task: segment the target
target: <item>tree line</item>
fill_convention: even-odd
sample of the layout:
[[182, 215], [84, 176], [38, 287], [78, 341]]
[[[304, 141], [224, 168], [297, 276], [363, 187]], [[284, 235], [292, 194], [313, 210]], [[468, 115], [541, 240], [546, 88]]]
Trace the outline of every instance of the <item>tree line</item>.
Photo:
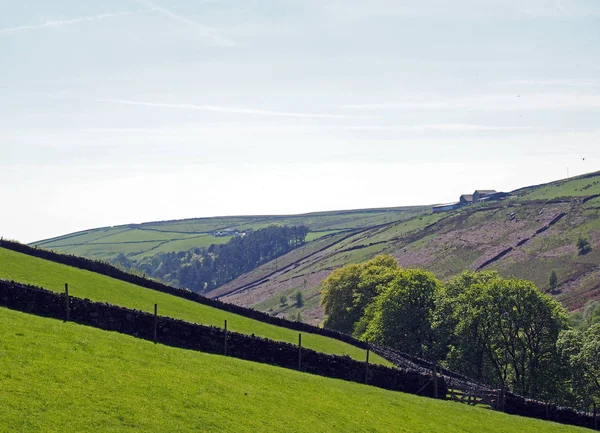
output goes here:
[[[518, 394], [587, 410], [594, 403], [600, 403], [600, 323], [589, 322], [587, 327], [573, 328], [565, 309], [548, 295], [540, 292], [532, 282], [513, 278], [504, 279], [495, 271], [478, 272], [466, 271], [444, 284], [431, 273], [420, 269], [402, 269], [391, 255], [382, 255], [362, 264], [352, 264], [333, 271], [323, 284], [321, 302], [327, 315], [324, 327], [351, 334], [361, 340], [385, 345], [409, 354], [433, 360], [452, 370], [462, 373], [480, 382], [510, 390]], [[594, 310], [586, 315], [594, 317]], [[587, 308], [595, 310], [596, 304]]]
[[195, 292], [204, 293], [230, 281], [242, 274], [280, 256], [305, 243], [308, 230], [307, 226], [270, 226], [254, 231], [250, 230], [243, 235], [234, 237], [224, 244], [213, 244], [206, 248], [194, 248], [186, 251], [163, 253], [136, 263], [121, 254], [114, 259], [112, 263], [126, 269], [133, 269], [146, 275]]

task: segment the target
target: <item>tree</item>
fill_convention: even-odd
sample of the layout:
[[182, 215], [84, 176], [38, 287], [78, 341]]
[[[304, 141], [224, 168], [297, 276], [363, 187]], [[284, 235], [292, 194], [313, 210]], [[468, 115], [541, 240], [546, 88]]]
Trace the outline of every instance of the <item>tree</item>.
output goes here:
[[347, 333], [352, 333], [356, 323], [362, 318], [368, 306], [395, 276], [400, 269], [395, 259], [389, 255], [380, 255], [369, 261], [359, 265], [353, 264], [347, 265], [332, 272], [323, 282], [321, 293], [321, 304], [324, 308], [327, 317], [324, 322], [325, 327]]
[[283, 305], [287, 305], [288, 301], [288, 297], [284, 294], [283, 293], [280, 297], [280, 304]]
[[494, 280], [501, 279], [497, 271], [486, 271], [482, 272], [464, 271], [463, 273], [449, 281], [439, 294], [436, 300], [436, 306], [433, 326], [435, 330], [437, 358], [444, 359], [447, 367], [460, 372], [479, 381], [488, 382], [494, 382], [495, 372], [487, 354], [481, 323], [474, 313], [474, 309], [481, 309], [486, 300], [482, 296], [485, 286]]
[[363, 340], [371, 341], [391, 347], [413, 355], [422, 356], [426, 354], [433, 344], [432, 318], [435, 302], [436, 293], [441, 289], [441, 284], [432, 273], [417, 269], [399, 270], [396, 277], [390, 282], [385, 290], [375, 300], [373, 317], [362, 337]]
[[578, 249], [579, 255], [584, 255], [588, 253], [592, 250], [592, 247], [587, 238], [586, 238], [581, 235], [580, 235], [577, 241], [576, 245]]
[[360, 281], [361, 266], [353, 264], [348, 265], [333, 271], [323, 282], [321, 293], [321, 303], [327, 316], [324, 322], [324, 327], [342, 332], [351, 333], [354, 323], [361, 317], [347, 309], [352, 305], [354, 292]]
[[550, 274], [549, 281], [549, 288], [550, 290], [554, 290], [557, 287], [558, 281], [557, 275], [555, 270], [552, 270]]
[[592, 403], [600, 404], [600, 323], [592, 326], [584, 332], [576, 330], [568, 330], [561, 333], [557, 343], [558, 349], [564, 362], [568, 364], [570, 368], [571, 382], [571, 389], [576, 398], [579, 407], [585, 410], [589, 409]]
[[[504, 280], [496, 276], [486, 281], [475, 281], [458, 296], [454, 312], [456, 343], [454, 350], [461, 354], [463, 361], [469, 359], [468, 353], [478, 353], [483, 350], [486, 364], [490, 367], [489, 372], [480, 372], [484, 379], [491, 384], [499, 383], [522, 395], [540, 398], [547, 398], [557, 394], [564, 381], [565, 372], [561, 370], [556, 347], [556, 341], [560, 332], [567, 328], [567, 316], [563, 308], [549, 296], [540, 292], [532, 282], [515, 279]], [[477, 365], [469, 364], [468, 369], [474, 369]], [[478, 362], [476, 356], [472, 361]]]
[[298, 290], [295, 295], [296, 303], [296, 307], [299, 308], [303, 307], [304, 305], [304, 301], [302, 292]]
[[582, 318], [583, 322], [584, 329], [588, 328], [597, 323], [600, 323], [600, 303], [596, 300], [590, 300], [584, 305]]
[[[236, 231], [231, 231], [232, 236], [226, 244], [212, 244], [207, 248], [193, 248], [189, 250], [175, 253], [164, 253], [136, 263], [136, 267], [152, 277], [188, 288], [197, 292], [203, 292], [213, 289], [262, 264], [274, 259], [305, 242], [308, 229], [304, 226], [291, 227], [283, 226], [270, 226], [255, 231], [247, 230], [243, 235]], [[116, 258], [122, 263], [124, 256]]]

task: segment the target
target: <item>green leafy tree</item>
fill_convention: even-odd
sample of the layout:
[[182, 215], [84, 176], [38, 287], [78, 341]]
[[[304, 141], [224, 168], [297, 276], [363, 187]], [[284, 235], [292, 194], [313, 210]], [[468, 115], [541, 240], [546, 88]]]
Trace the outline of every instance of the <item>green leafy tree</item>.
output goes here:
[[361, 266], [353, 264], [335, 270], [324, 280], [321, 292], [321, 303], [327, 316], [323, 324], [327, 328], [347, 333], [351, 333], [355, 322], [361, 317], [354, 312], [349, 310], [353, 303], [354, 293], [360, 281]]
[[587, 329], [593, 325], [600, 322], [600, 303], [596, 300], [588, 300], [582, 309], [578, 311], [571, 314], [570, 319], [573, 327], [583, 331]]
[[515, 279], [504, 280], [495, 272], [465, 272], [449, 282], [438, 299], [434, 323], [437, 337], [447, 349], [446, 364], [450, 367], [478, 380], [494, 385], [504, 386], [522, 395], [540, 398], [562, 396], [566, 387], [567, 371], [561, 366], [556, 348], [556, 341], [560, 332], [567, 327], [567, 316], [563, 308], [549, 296], [540, 292], [532, 282]]
[[400, 270], [396, 277], [390, 282], [385, 290], [375, 299], [373, 317], [361, 339], [372, 341], [381, 344], [415, 355], [421, 356], [426, 355], [428, 351], [433, 345], [433, 337], [432, 320], [436, 294], [441, 288], [441, 284], [432, 273], [416, 269]]
[[452, 369], [480, 381], [494, 381], [495, 372], [489, 359], [484, 339], [486, 338], [479, 319], [475, 314], [475, 310], [481, 310], [486, 301], [483, 295], [487, 284], [494, 280], [500, 280], [500, 275], [495, 271], [476, 272], [470, 271], [464, 271], [463, 273], [449, 281], [437, 297], [434, 315], [434, 327], [436, 339], [437, 359], [444, 359], [447, 366]]
[[571, 377], [571, 389], [577, 401], [578, 407], [585, 410], [589, 409], [592, 403], [600, 404], [600, 323], [591, 326], [586, 331], [570, 330], [561, 333], [557, 343], [558, 348], [563, 360], [569, 365]]
[[332, 272], [323, 283], [321, 293], [321, 304], [324, 308], [327, 317], [324, 322], [325, 327], [347, 333], [352, 333], [356, 324], [363, 316], [367, 308], [377, 296], [395, 276], [400, 269], [395, 259], [389, 255], [380, 255], [369, 261], [359, 265], [355, 264], [347, 265]]
[[600, 323], [600, 303], [596, 300], [590, 300], [584, 305], [582, 318], [584, 327], [588, 328], [597, 323]]
[[283, 293], [280, 297], [280, 304], [283, 305], [287, 305], [288, 301], [288, 297], [284, 294]]

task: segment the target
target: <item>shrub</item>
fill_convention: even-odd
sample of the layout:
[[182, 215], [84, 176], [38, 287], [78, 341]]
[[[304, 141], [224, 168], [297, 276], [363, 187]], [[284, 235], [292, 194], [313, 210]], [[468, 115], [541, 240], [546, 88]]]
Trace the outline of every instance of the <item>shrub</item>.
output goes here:
[[584, 255], [588, 253], [592, 250], [592, 247], [587, 238], [584, 237], [580, 235], [576, 244], [577, 247], [579, 252], [579, 255]]

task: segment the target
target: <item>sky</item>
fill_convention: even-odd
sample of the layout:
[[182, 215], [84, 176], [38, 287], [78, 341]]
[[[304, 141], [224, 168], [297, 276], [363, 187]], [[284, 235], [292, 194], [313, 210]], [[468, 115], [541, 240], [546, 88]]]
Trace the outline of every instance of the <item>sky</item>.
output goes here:
[[596, 0], [419, 0], [107, 0], [100, 2], [73, 0], [0, 0], [0, 236], [28, 242], [95, 227], [173, 219], [228, 215], [286, 214], [328, 210], [447, 203], [476, 189], [510, 190], [600, 169], [600, 3]]

